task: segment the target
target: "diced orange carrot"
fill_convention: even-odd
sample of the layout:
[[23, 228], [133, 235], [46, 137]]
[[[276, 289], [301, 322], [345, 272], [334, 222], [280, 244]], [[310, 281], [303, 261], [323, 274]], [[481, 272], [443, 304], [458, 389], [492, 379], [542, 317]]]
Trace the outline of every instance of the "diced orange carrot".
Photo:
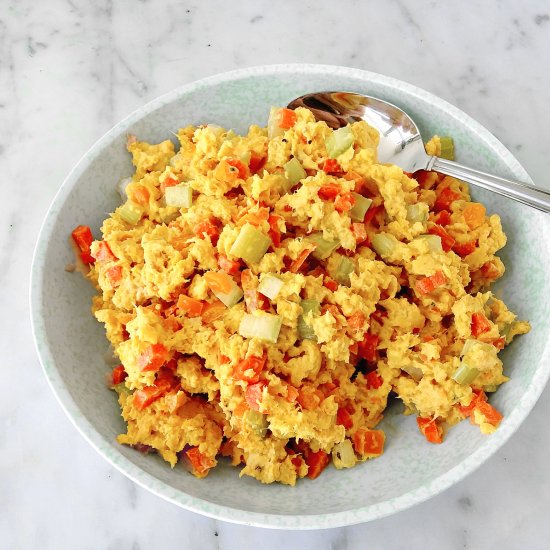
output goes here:
[[301, 407], [306, 410], [313, 410], [317, 408], [324, 399], [324, 396], [320, 390], [317, 390], [311, 386], [307, 385], [303, 385], [299, 390], [297, 400]]
[[[487, 402], [481, 401], [476, 404], [474, 410], [480, 413], [484, 418], [486, 422], [496, 427], [499, 425], [503, 418], [503, 416], [500, 412]], [[474, 420], [474, 416], [472, 414], [472, 420]]]
[[251, 384], [259, 382], [261, 373], [266, 363], [267, 357], [265, 354], [261, 357], [255, 356], [249, 356], [238, 363], [233, 370], [233, 378], [237, 380], [241, 380]]
[[226, 313], [227, 307], [219, 300], [212, 303], [207, 303], [204, 307], [201, 316], [202, 321], [206, 324], [211, 323], [220, 318]]
[[487, 401], [487, 396], [483, 390], [473, 390], [473, 395], [471, 400], [469, 404], [465, 406], [461, 405], [458, 405], [458, 408], [461, 414], [465, 417], [467, 417], [471, 415], [474, 409], [478, 403]]
[[417, 280], [415, 287], [417, 292], [421, 295], [425, 295], [430, 293], [434, 290], [446, 284], [447, 280], [446, 276], [444, 275], [442, 271], [437, 271], [434, 275], [425, 277]]
[[150, 198], [150, 194], [146, 187], [142, 185], [134, 185], [132, 186], [128, 186], [127, 190], [129, 199], [138, 204], [144, 206], [148, 204]]
[[293, 127], [297, 119], [297, 115], [296, 115], [295, 111], [287, 108], [282, 108], [277, 111], [275, 116], [276, 124], [279, 128], [285, 129], [289, 129]]
[[289, 271], [293, 273], [297, 273], [300, 269], [310, 254], [315, 250], [315, 246], [313, 246], [303, 250], [298, 256], [289, 266]]
[[283, 219], [282, 216], [276, 215], [269, 215], [268, 220], [270, 227], [268, 234], [272, 241], [274, 247], [279, 247], [281, 243], [281, 232], [279, 228], [278, 222]]
[[169, 352], [163, 344], [158, 343], [149, 345], [138, 357], [137, 362], [141, 372], [158, 371], [162, 365], [163, 365], [169, 360]]
[[298, 397], [299, 393], [299, 391], [293, 386], [289, 384], [287, 386], [287, 395], [286, 397], [287, 401], [291, 402], [295, 402]]
[[247, 165], [239, 159], [231, 158], [226, 160], [227, 164], [237, 169], [238, 171], [238, 175], [239, 179], [246, 180], [249, 175], [249, 169]]
[[480, 226], [484, 223], [486, 214], [486, 209], [482, 204], [478, 203], [469, 203], [464, 209], [462, 213], [464, 217], [466, 223], [470, 229], [474, 229]]
[[186, 451], [186, 455], [193, 469], [193, 472], [197, 477], [202, 478], [206, 476], [211, 468], [215, 466], [215, 461], [203, 453], [200, 452], [198, 447], [193, 447]]
[[94, 258], [99, 262], [114, 261], [118, 258], [111, 252], [109, 245], [106, 241], [100, 241], [98, 244], [98, 248]]
[[368, 239], [368, 235], [366, 229], [366, 227], [364, 223], [354, 223], [356, 222], [352, 223], [352, 231], [354, 235], [357, 244], [363, 243], [364, 242]]
[[336, 197], [334, 202], [335, 208], [339, 213], [347, 212], [352, 209], [355, 204], [355, 199], [351, 193], [345, 193]]
[[493, 346], [494, 346], [499, 350], [505, 349], [504, 348], [506, 344], [506, 338], [502, 337], [500, 337], [492, 342]]
[[227, 273], [223, 272], [208, 271], [204, 274], [204, 278], [209, 289], [214, 292], [218, 292], [224, 294], [230, 293], [233, 288], [235, 283], [231, 277]]
[[204, 302], [192, 298], [181, 293], [178, 298], [177, 304], [177, 308], [182, 311], [186, 313], [190, 317], [196, 317], [200, 316], [203, 310], [204, 306]]
[[369, 429], [361, 427], [356, 431], [352, 437], [352, 441], [354, 449], [362, 458], [373, 458], [382, 455], [384, 451], [385, 435], [382, 430]]
[[193, 229], [194, 234], [199, 238], [204, 239], [208, 236], [211, 240], [214, 245], [216, 244], [219, 237], [219, 229], [209, 220], [205, 220], [196, 225]]
[[118, 287], [122, 279], [122, 267], [118, 265], [114, 265], [116, 266], [111, 267], [105, 271], [105, 275], [112, 287]]

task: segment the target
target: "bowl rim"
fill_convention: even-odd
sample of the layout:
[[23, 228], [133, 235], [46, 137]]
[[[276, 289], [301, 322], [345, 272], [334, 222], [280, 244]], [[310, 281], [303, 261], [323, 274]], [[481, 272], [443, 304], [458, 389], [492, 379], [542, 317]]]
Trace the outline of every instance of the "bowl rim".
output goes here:
[[400, 90], [410, 97], [430, 101], [445, 110], [450, 117], [468, 125], [488, 147], [497, 153], [500, 159], [519, 179], [532, 183], [526, 171], [508, 149], [486, 128], [456, 107], [435, 95], [409, 83], [391, 77], [360, 69], [335, 65], [291, 63], [253, 66], [209, 76], [176, 88], [152, 100], [135, 110], [120, 121], [94, 143], [67, 175], [56, 194], [42, 224], [34, 251], [31, 271], [30, 294], [30, 309], [32, 332], [37, 352], [50, 388], [70, 421], [95, 450], [124, 475], [142, 487], [162, 498], [188, 510], [216, 519], [252, 526], [285, 529], [319, 529], [346, 526], [378, 519], [408, 508], [440, 493], [461, 480], [481, 465], [507, 441], [531, 411], [543, 390], [550, 375], [549, 344], [545, 349], [539, 366], [528, 389], [496, 433], [480, 448], [456, 466], [427, 484], [386, 501], [358, 508], [327, 514], [284, 515], [249, 511], [218, 504], [184, 493], [146, 472], [128, 459], [118, 449], [118, 444], [101, 436], [83, 414], [69, 392], [55, 366], [55, 360], [47, 344], [44, 314], [42, 310], [43, 276], [45, 258], [41, 253], [53, 235], [54, 222], [62, 205], [75, 183], [93, 160], [118, 136], [140, 119], [163, 106], [202, 87], [208, 87], [222, 83], [256, 76], [291, 75], [327, 75], [356, 78], [367, 83], [376, 83]]

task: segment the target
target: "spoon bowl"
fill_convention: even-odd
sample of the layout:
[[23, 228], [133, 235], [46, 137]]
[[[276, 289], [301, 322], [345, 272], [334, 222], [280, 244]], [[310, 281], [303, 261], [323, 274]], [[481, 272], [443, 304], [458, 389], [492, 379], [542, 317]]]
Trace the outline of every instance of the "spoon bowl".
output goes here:
[[335, 129], [357, 121], [363, 120], [380, 132], [380, 140], [378, 150], [378, 162], [395, 164], [407, 172], [413, 173], [419, 170], [433, 170], [451, 176], [512, 199], [545, 212], [550, 212], [550, 192], [528, 184], [506, 179], [464, 166], [452, 161], [428, 155], [425, 150], [421, 134], [416, 124], [410, 116], [398, 107], [381, 99], [352, 92], [334, 91], [305, 94], [288, 103], [288, 107], [292, 109], [304, 107], [310, 110], [318, 121], [323, 121]]

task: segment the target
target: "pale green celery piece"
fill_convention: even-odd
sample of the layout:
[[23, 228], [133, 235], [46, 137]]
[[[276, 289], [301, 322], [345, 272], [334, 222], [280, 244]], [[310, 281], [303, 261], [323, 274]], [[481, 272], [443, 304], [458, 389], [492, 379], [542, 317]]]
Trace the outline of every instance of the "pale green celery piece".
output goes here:
[[345, 440], [333, 446], [332, 451], [331, 451], [333, 463], [337, 469], [348, 468], [352, 467], [356, 464], [357, 460], [351, 441], [349, 439], [345, 439]]
[[334, 240], [327, 240], [323, 238], [323, 232], [317, 232], [310, 234], [306, 239], [316, 245], [316, 249], [312, 252], [312, 256], [319, 260], [323, 260], [329, 257], [332, 252], [340, 245], [340, 241], [338, 239]]
[[284, 129], [278, 126], [278, 113], [280, 110], [280, 108], [272, 107], [270, 110], [267, 127], [268, 133], [268, 138], [271, 139], [284, 134]]
[[363, 222], [367, 211], [370, 207], [373, 201], [357, 193], [353, 192], [352, 191], [352, 195], [355, 199], [355, 204], [350, 211], [350, 216], [353, 221], [359, 222]]
[[407, 206], [407, 214], [406, 216], [408, 221], [412, 223], [421, 222], [426, 222], [428, 217], [428, 209], [426, 203], [418, 203], [412, 204]]
[[192, 190], [189, 186], [182, 184], [165, 188], [165, 197], [166, 205], [181, 208], [190, 208], [192, 205], [192, 198], [193, 200]]
[[243, 415], [243, 420], [244, 424], [248, 427], [254, 432], [261, 437], [265, 437], [267, 431], [268, 425], [267, 417], [259, 412], [251, 410], [247, 410]]
[[395, 248], [395, 242], [388, 234], [384, 233], [378, 233], [373, 236], [372, 241], [372, 246], [379, 256], [383, 257], [391, 255]]
[[124, 382], [115, 385], [112, 389], [115, 391], [120, 395], [121, 394], [130, 395], [132, 394], [132, 390], [131, 390], [126, 386]]
[[310, 313], [312, 317], [320, 313], [320, 303], [316, 300], [311, 300], [302, 300], [300, 305], [301, 305], [303, 312], [298, 318], [297, 328], [299, 335], [302, 339], [307, 339], [316, 341], [317, 339], [312, 327], [306, 323], [305, 319]]
[[459, 384], [464, 385], [468, 385], [472, 383], [476, 379], [480, 372], [477, 368], [473, 368], [464, 362], [461, 362], [461, 364], [451, 377], [454, 380]]
[[335, 270], [330, 273], [331, 277], [339, 283], [346, 286], [350, 286], [350, 274], [354, 272], [355, 268], [355, 265], [353, 261], [345, 256], [342, 256]]
[[255, 315], [249, 314], [245, 314], [242, 319], [238, 331], [240, 335], [246, 338], [258, 338], [276, 344], [282, 323], [282, 319], [277, 315], [262, 312]]
[[491, 344], [487, 343], [474, 339], [467, 339], [464, 344], [460, 356], [463, 357], [466, 355], [476, 347], [482, 349], [486, 352], [491, 353], [496, 353], [496, 348]]
[[271, 239], [266, 235], [252, 225], [247, 223], [242, 228], [237, 238], [230, 249], [230, 254], [244, 260], [248, 263], [258, 263], [264, 255], [271, 244]]
[[440, 158], [446, 159], [451, 161], [455, 160], [454, 147], [454, 142], [452, 138], [448, 136], [441, 136], [440, 139], [441, 149]]
[[118, 213], [122, 219], [131, 225], [136, 225], [139, 221], [143, 215], [143, 211], [139, 208], [135, 206], [128, 202], [127, 202], [118, 209]]
[[285, 164], [284, 167], [286, 176], [292, 186], [299, 182], [301, 180], [306, 178], [307, 174], [305, 170], [297, 158], [294, 157]]
[[228, 293], [224, 293], [213, 291], [213, 294], [229, 308], [234, 306], [236, 304], [241, 300], [243, 296], [243, 292], [241, 288], [235, 283], [233, 283], [233, 289]]
[[334, 159], [342, 154], [354, 144], [354, 138], [351, 126], [348, 125], [333, 131], [325, 141], [326, 150], [329, 157]]
[[413, 365], [405, 365], [401, 367], [401, 371], [402, 370], [408, 374], [416, 381], [420, 381], [423, 377], [423, 372], [420, 368]]
[[278, 295], [284, 284], [284, 282], [278, 277], [272, 274], [266, 274], [262, 279], [259, 284], [258, 289], [259, 292], [269, 298], [270, 300], [274, 300]]
[[443, 250], [442, 246], [441, 237], [437, 235], [425, 234], [427, 235], [420, 235], [417, 239], [422, 239], [426, 241], [429, 247], [430, 251], [435, 252], [442, 252]]

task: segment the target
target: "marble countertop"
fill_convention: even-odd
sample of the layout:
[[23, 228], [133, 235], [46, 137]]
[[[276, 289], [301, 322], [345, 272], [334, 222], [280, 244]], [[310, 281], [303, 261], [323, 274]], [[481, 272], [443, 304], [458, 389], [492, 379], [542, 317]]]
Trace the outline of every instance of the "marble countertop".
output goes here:
[[468, 5], [461, 1], [410, 3], [396, 0], [365, 2], [346, 0], [338, 2], [246, 0], [241, 2], [120, 0], [3, 0], [0, 4], [0, 169], [4, 199], [0, 204], [0, 281], [6, 290], [0, 315], [3, 356], [4, 391], [0, 404], [0, 544], [5, 549], [143, 549], [148, 548], [253, 549], [369, 549], [451, 548], [486, 549], [547, 548], [550, 537], [550, 436], [545, 422], [550, 415], [550, 388], [546, 389], [531, 415], [503, 448], [472, 475], [437, 497], [397, 515], [371, 523], [326, 531], [280, 532], [223, 523], [182, 510], [141, 489], [105, 462], [71, 426], [46, 383], [32, 342], [27, 297], [32, 251], [45, 211], [66, 174], [88, 148], [118, 120], [156, 96], [201, 77], [236, 68], [267, 63], [300, 62], [346, 65], [382, 73], [413, 83], [445, 98], [485, 125], [517, 156], [536, 182], [544, 184], [550, 169], [546, 131], [550, 124], [550, 112], [547, 104], [550, 74], [541, 61], [550, 54], [550, 11], [546, 0], [521, 3], [490, 1]]

